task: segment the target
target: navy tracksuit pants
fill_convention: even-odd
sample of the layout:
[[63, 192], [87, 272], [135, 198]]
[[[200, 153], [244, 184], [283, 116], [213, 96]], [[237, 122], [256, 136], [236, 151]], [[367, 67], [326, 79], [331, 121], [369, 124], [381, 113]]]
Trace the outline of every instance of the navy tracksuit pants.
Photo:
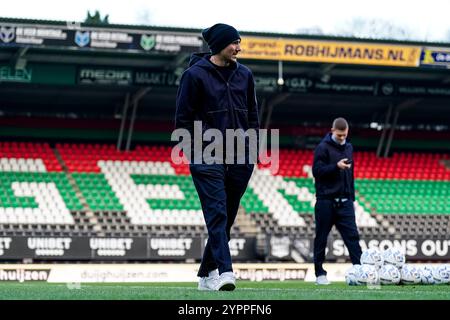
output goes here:
[[315, 206], [315, 215], [316, 235], [314, 241], [314, 259], [315, 273], [316, 277], [327, 274], [327, 273], [322, 266], [325, 259], [325, 251], [327, 244], [327, 239], [333, 225], [338, 229], [349, 252], [351, 260], [353, 264], [360, 264], [361, 250], [359, 242], [359, 235], [356, 224], [353, 201], [350, 199], [344, 202], [328, 199], [318, 199]]
[[208, 276], [209, 272], [218, 268], [220, 274], [224, 272], [233, 271], [230, 251], [228, 243], [230, 239], [230, 232], [238, 211], [241, 198], [245, 192], [254, 167], [254, 164], [190, 164], [190, 172], [200, 200], [208, 233], [208, 240], [204, 250], [202, 261], [198, 273], [198, 277], [203, 277]]

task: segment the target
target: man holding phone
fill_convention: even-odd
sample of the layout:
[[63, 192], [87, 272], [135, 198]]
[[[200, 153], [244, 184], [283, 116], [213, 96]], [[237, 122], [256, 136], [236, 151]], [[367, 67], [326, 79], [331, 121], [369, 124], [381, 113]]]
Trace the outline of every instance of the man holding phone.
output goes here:
[[333, 225], [338, 229], [350, 254], [350, 258], [353, 264], [360, 264], [361, 250], [359, 243], [359, 235], [355, 219], [355, 213], [353, 203], [355, 199], [353, 165], [353, 147], [347, 140], [349, 128], [347, 121], [343, 118], [338, 118], [333, 121], [331, 132], [327, 134], [315, 149], [313, 167], [313, 175], [315, 179], [316, 198], [315, 213], [314, 263], [315, 267], [316, 284], [321, 285], [326, 285], [330, 283], [326, 277], [327, 273], [322, 266], [325, 259], [325, 251], [327, 244], [328, 235]]

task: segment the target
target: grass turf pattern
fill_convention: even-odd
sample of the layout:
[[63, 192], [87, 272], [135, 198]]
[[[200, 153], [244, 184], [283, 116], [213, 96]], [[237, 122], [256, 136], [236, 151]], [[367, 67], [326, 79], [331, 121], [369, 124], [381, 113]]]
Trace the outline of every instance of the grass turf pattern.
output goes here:
[[333, 283], [327, 286], [318, 286], [313, 283], [300, 281], [268, 282], [237, 281], [237, 290], [230, 292], [211, 292], [197, 291], [197, 283], [138, 283], [114, 284], [110, 283], [80, 284], [58, 284], [42, 282], [6, 282], [0, 283], [0, 300], [7, 300], [450, 300], [450, 285], [446, 284], [440, 285], [409, 285], [383, 286], [376, 288], [371, 288], [364, 286], [349, 286], [344, 283]]

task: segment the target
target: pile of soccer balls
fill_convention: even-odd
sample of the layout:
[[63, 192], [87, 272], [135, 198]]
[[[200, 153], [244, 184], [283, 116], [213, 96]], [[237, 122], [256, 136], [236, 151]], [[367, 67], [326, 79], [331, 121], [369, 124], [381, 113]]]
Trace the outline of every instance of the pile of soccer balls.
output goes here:
[[376, 285], [380, 284], [384, 285], [407, 284], [450, 284], [450, 265], [441, 264], [439, 265], [429, 265], [417, 266], [405, 263], [405, 255], [401, 250], [394, 248], [390, 248], [382, 252], [375, 248], [369, 248], [363, 252], [360, 260], [362, 265], [354, 265], [347, 270], [345, 274], [346, 283], [350, 285]]

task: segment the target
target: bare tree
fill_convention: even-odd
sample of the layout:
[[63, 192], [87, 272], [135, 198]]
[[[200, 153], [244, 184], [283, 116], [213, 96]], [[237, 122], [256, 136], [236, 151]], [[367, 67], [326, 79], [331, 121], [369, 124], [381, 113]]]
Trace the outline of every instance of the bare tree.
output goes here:
[[447, 29], [446, 35], [444, 41], [450, 43], [450, 28], [448, 31]]
[[297, 29], [296, 33], [298, 34], [309, 35], [324, 35], [324, 33], [321, 27], [317, 26], [312, 26], [314, 27], [302, 28]]
[[151, 12], [147, 9], [142, 9], [136, 12], [136, 22], [139, 24], [148, 25], [152, 24], [152, 16]]
[[390, 21], [379, 19], [366, 19], [359, 17], [337, 27], [335, 35], [342, 36], [347, 36], [360, 38], [379, 39], [408, 40], [418, 40], [416, 35], [409, 29], [395, 24]]

